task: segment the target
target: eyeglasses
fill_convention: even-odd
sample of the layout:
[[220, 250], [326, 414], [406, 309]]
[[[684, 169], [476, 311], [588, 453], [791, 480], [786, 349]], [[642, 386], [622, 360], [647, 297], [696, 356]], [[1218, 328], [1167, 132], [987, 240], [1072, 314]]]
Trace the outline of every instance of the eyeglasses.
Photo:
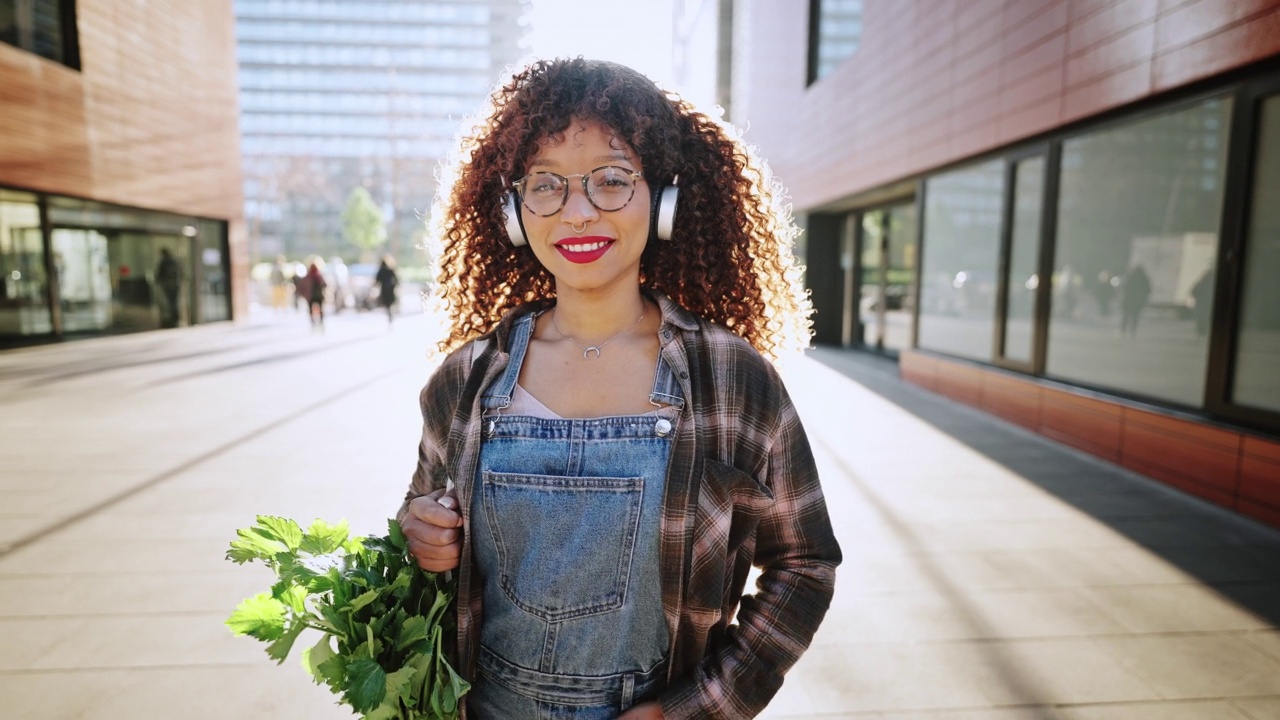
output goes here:
[[580, 178], [584, 193], [593, 206], [604, 212], [612, 212], [620, 210], [628, 204], [634, 195], [636, 182], [642, 178], [643, 173], [616, 166], [602, 166], [587, 173], [565, 176], [545, 171], [532, 173], [513, 183], [525, 206], [536, 215], [546, 217], [553, 215], [561, 210], [567, 201], [570, 189], [570, 178]]

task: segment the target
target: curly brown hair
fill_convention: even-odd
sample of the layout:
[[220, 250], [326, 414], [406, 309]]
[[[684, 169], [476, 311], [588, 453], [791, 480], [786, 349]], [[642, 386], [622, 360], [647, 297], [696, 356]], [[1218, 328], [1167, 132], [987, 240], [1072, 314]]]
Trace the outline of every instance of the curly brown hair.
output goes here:
[[577, 58], [533, 62], [492, 93], [489, 106], [443, 170], [432, 218], [434, 242], [438, 242], [438, 289], [450, 324], [449, 335], [439, 344], [446, 353], [494, 326], [508, 310], [523, 303], [555, 297], [554, 280], [527, 246], [513, 247], [506, 233], [503, 205], [513, 179], [521, 177], [541, 144], [562, 134], [574, 119], [596, 121], [610, 129], [638, 156], [647, 182], [656, 189], [679, 177], [678, 208], [670, 242], [649, 242], [641, 257], [641, 285], [662, 293], [695, 314], [733, 330], [768, 358], [809, 343], [811, 306], [790, 249], [798, 232], [766, 165], [729, 125], [705, 114], [636, 71], [616, 63]]

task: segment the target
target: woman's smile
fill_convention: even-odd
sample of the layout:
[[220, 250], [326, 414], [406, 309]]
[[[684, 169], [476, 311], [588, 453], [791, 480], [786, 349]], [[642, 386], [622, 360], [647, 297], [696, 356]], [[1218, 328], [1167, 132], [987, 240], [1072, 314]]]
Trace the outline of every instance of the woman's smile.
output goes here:
[[610, 238], [602, 236], [587, 236], [583, 237], [566, 238], [555, 243], [556, 248], [562, 256], [571, 262], [582, 264], [594, 262], [603, 256], [613, 245], [615, 241]]

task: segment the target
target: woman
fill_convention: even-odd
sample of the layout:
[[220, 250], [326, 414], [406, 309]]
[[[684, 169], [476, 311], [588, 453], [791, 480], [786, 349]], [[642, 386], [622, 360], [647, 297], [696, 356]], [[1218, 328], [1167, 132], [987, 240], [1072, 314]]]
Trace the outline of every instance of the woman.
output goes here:
[[[469, 717], [683, 718], [751, 717], [763, 709], [812, 637], [829, 604], [839, 554], [804, 431], [772, 365], [762, 357], [808, 341], [808, 307], [788, 248], [795, 231], [768, 180], [767, 170], [729, 130], [622, 65], [580, 59], [533, 63], [494, 93], [492, 112], [468, 140], [434, 212], [442, 244], [439, 281], [451, 328], [443, 348], [452, 351], [421, 393], [424, 427], [417, 470], [399, 516], [420, 565], [428, 571], [459, 570], [457, 665], [474, 685], [467, 702]], [[762, 570], [754, 595], [742, 595], [752, 565]]]
[[312, 327], [323, 332], [324, 326], [324, 301], [327, 284], [317, 261], [313, 261], [309, 265], [305, 278], [305, 288], [308, 305], [308, 310]]
[[395, 271], [395, 263], [391, 255], [384, 255], [374, 279], [379, 288], [379, 295], [378, 304], [386, 310], [389, 326], [393, 320], [393, 309], [397, 301], [398, 276]]

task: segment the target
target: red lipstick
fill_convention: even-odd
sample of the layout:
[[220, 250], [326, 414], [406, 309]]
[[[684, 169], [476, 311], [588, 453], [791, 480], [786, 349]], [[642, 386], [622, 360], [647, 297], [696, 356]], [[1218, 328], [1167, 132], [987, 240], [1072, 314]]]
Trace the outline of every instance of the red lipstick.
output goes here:
[[591, 263], [603, 256], [611, 248], [615, 241], [611, 238], [603, 236], [583, 236], [581, 237], [566, 238], [556, 242], [555, 246], [562, 256], [571, 262], [582, 264]]

